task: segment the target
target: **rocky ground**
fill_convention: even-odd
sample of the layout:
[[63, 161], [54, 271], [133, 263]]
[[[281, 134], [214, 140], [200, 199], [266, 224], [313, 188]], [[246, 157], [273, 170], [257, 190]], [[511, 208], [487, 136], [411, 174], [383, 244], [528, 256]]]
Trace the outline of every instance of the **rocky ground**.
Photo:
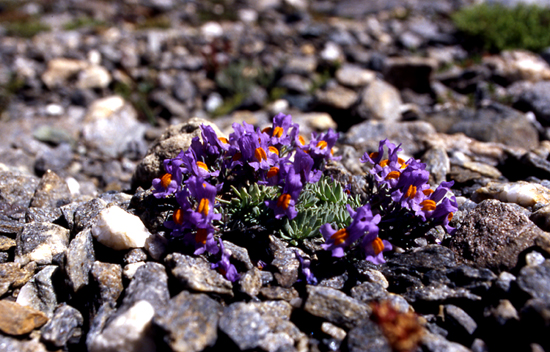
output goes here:
[[[550, 101], [550, 67], [545, 56], [519, 50], [473, 58], [448, 16], [470, 2], [465, 0], [368, 1], [262, 0], [199, 1], [172, 0], [62, 1], [1, 2], [0, 7], [0, 320], [0, 351], [195, 351], [208, 350], [315, 351], [497, 351], [501, 350], [550, 351], [550, 259]], [[305, 133], [333, 128], [341, 132], [336, 154], [343, 157], [335, 166], [342, 172], [360, 176], [368, 170], [357, 161], [363, 153], [377, 150], [379, 140], [387, 138], [427, 164], [433, 184], [452, 179], [459, 206], [451, 224], [459, 230], [440, 245], [421, 238], [408, 248], [398, 248], [386, 255], [387, 263], [378, 266], [360, 259], [317, 264], [318, 286], [298, 281], [300, 267], [293, 247], [273, 234], [255, 240], [252, 231], [225, 241], [245, 275], [233, 284], [211, 269], [206, 259], [174, 246], [162, 225], [149, 190], [153, 178], [160, 176], [162, 159], [176, 155], [197, 133], [200, 122], [211, 122], [228, 135], [232, 123], [245, 121], [264, 128], [278, 111], [291, 115]], [[122, 232], [146, 238], [131, 249], [113, 249], [99, 243], [92, 230], [101, 221], [100, 211], [115, 206], [121, 207]], [[309, 258], [325, 258], [312, 242], [298, 245]], [[261, 269], [256, 265], [260, 258], [267, 264]]]

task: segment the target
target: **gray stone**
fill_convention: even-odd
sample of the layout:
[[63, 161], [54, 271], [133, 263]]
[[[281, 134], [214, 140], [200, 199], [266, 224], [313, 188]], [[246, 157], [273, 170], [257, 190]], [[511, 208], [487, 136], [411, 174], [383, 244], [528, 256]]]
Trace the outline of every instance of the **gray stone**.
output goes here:
[[375, 80], [376, 76], [375, 72], [362, 68], [362, 67], [350, 64], [345, 64], [335, 72], [335, 76], [339, 83], [345, 86], [353, 87], [353, 88], [365, 86]]
[[462, 133], [479, 141], [501, 143], [505, 145], [532, 149], [538, 146], [539, 141], [537, 129], [531, 123], [525, 114], [500, 104], [493, 103], [488, 106], [482, 108], [474, 112], [473, 114], [465, 113], [460, 120], [453, 124], [451, 128], [446, 132], [450, 134]]
[[46, 352], [50, 351], [36, 338], [31, 340], [21, 340], [16, 338], [0, 335], [0, 344], [3, 352], [23, 352], [21, 351], [30, 352]]
[[178, 253], [167, 254], [165, 261], [170, 269], [173, 276], [181, 282], [186, 288], [201, 292], [210, 292], [224, 294], [233, 296], [232, 283], [226, 279], [216, 271], [210, 268], [211, 264], [202, 257], [196, 257], [185, 255]]
[[423, 336], [421, 342], [421, 346], [423, 351], [434, 352], [472, 352], [468, 348], [458, 343], [449, 341], [444, 337], [438, 334], [434, 334], [430, 332], [426, 331]]
[[217, 328], [219, 319], [222, 313], [222, 306], [217, 302], [204, 294], [192, 294], [186, 291], [182, 291], [181, 293], [171, 299], [166, 307], [157, 312], [153, 321], [165, 331], [164, 340], [171, 347], [173, 351], [179, 352], [190, 351], [201, 351], [205, 348], [214, 344], [217, 339]]
[[254, 267], [242, 274], [238, 282], [240, 287], [240, 291], [245, 293], [252, 297], [254, 297], [258, 295], [262, 286], [262, 279], [260, 270]]
[[387, 290], [378, 283], [368, 282], [364, 282], [356, 286], [351, 289], [351, 296], [359, 301], [366, 303], [369, 303], [373, 301], [378, 301], [386, 298], [388, 294]]
[[[165, 307], [171, 297], [168, 290], [168, 278], [164, 266], [158, 263], [152, 262], [147, 262], [146, 264], [139, 267], [136, 272], [132, 280], [128, 286], [124, 291], [124, 298], [117, 314], [134, 305], [138, 302], [143, 300], [149, 302], [156, 312]], [[110, 275], [112, 278], [112, 271]], [[109, 292], [114, 293], [114, 291]]]
[[112, 303], [115, 305], [123, 290], [122, 275], [122, 267], [118, 264], [107, 263], [95, 261], [91, 270], [91, 274], [99, 290], [99, 296], [98, 300], [99, 304]]
[[366, 304], [346, 295], [339, 291], [331, 288], [318, 286], [307, 286], [308, 296], [304, 306], [305, 311], [315, 316], [325, 319], [334, 324], [350, 329], [357, 325], [360, 321], [368, 318], [372, 308]]
[[132, 178], [132, 188], [136, 188], [140, 186], [146, 189], [150, 188], [152, 180], [163, 175], [164, 171], [162, 166], [165, 159], [176, 157], [182, 150], [187, 150], [191, 143], [191, 140], [195, 137], [200, 137], [201, 132], [200, 125], [205, 124], [213, 127], [219, 137], [224, 134], [212, 123], [207, 120], [196, 118], [192, 118], [186, 122], [178, 125], [170, 126], [162, 135], [159, 139], [157, 139], [149, 149], [146, 156], [137, 166]]
[[17, 303], [28, 306], [41, 311], [51, 318], [53, 314], [58, 302], [54, 284], [55, 276], [58, 272], [58, 266], [49, 265], [46, 266], [40, 271], [28, 282], [22, 287], [17, 298]]
[[278, 286], [269, 286], [267, 287], [262, 287], [260, 290], [260, 295], [266, 299], [275, 300], [283, 300], [289, 302], [298, 299], [299, 295], [295, 288], [291, 287], [290, 288], [286, 288]]
[[52, 171], [48, 170], [41, 178], [30, 204], [31, 207], [47, 207], [56, 208], [62, 206], [71, 202], [71, 193], [65, 181], [60, 178], [57, 174]]
[[521, 269], [516, 281], [519, 288], [533, 298], [541, 299], [547, 303], [545, 304], [550, 304], [550, 260], [547, 260], [539, 266], [526, 266]]
[[64, 303], [62, 303], [55, 311], [53, 316], [49, 322], [41, 328], [41, 337], [42, 341], [50, 345], [60, 348], [66, 345], [73, 335], [80, 336], [80, 328], [83, 324], [83, 318], [80, 312], [74, 308]]
[[23, 265], [34, 260], [38, 264], [51, 264], [56, 256], [66, 252], [69, 241], [69, 230], [57, 225], [50, 223], [30, 223], [25, 225], [23, 229], [17, 234], [17, 245], [15, 253], [15, 261]]
[[95, 259], [95, 255], [91, 233], [91, 229], [85, 229], [76, 235], [69, 245], [66, 256], [66, 263], [65, 270], [74, 292], [78, 291], [84, 286], [88, 285], [89, 277], [89, 273]]
[[36, 222], [58, 222], [63, 215], [61, 209], [57, 208], [40, 208], [32, 207], [28, 208], [25, 214], [25, 220], [27, 223]]
[[296, 74], [305, 76], [309, 76], [314, 73], [317, 67], [317, 60], [315, 56], [292, 56], [286, 63], [283, 70], [284, 74]]
[[403, 103], [398, 90], [390, 84], [380, 80], [375, 80], [369, 84], [362, 94], [361, 99], [356, 111], [358, 116], [364, 119], [370, 119], [394, 122], [401, 119], [401, 107]]
[[473, 335], [477, 328], [477, 323], [461, 308], [451, 304], [448, 304], [444, 306], [445, 321], [448, 325], [450, 331], [452, 326], [454, 334], [462, 334]]
[[295, 74], [286, 74], [278, 81], [277, 85], [283, 88], [285, 88], [294, 93], [309, 93], [312, 88], [312, 84], [311, 80], [305, 77]]
[[348, 335], [347, 344], [348, 350], [351, 352], [390, 352], [392, 349], [388, 341], [384, 336], [379, 326], [368, 319], [363, 321], [357, 326], [349, 331]]
[[445, 149], [439, 146], [435, 146], [427, 150], [421, 159], [426, 165], [426, 169], [430, 174], [429, 183], [432, 185], [438, 185], [442, 182], [447, 180], [447, 175], [450, 171], [451, 167], [450, 163], [449, 158]]
[[413, 249], [395, 256], [387, 261], [389, 264], [402, 266], [413, 270], [426, 271], [432, 269], [437, 269], [441, 270], [447, 268], [453, 268], [457, 266], [455, 255], [452, 251], [445, 247], [433, 244], [435, 245], [429, 245], [422, 247]]
[[[81, 231], [86, 228], [90, 228], [95, 224], [97, 216], [101, 211], [107, 207], [107, 203], [103, 200], [98, 198], [93, 199], [80, 205], [75, 209], [73, 217], [73, 225], [71, 229], [72, 233], [77, 233]], [[65, 217], [70, 216], [70, 209]]]
[[11, 172], [0, 172], [0, 200], [2, 203], [6, 203], [16, 207], [28, 208], [31, 201], [39, 182], [39, 178], [28, 175], [22, 175]]
[[135, 248], [130, 250], [124, 255], [124, 263], [129, 264], [145, 261], [147, 259], [147, 255], [143, 249], [139, 248]]
[[339, 109], [344, 110], [349, 109], [356, 102], [358, 98], [358, 94], [353, 90], [337, 85], [335, 87], [331, 87], [326, 90], [318, 90], [315, 95], [317, 99], [320, 104], [325, 105], [331, 108]]
[[144, 352], [156, 350], [156, 344], [153, 338], [153, 328], [152, 321], [155, 311], [151, 303], [146, 300], [139, 300], [120, 313], [120, 310], [107, 324], [103, 331], [94, 337], [88, 346], [89, 352]]
[[40, 150], [34, 164], [34, 169], [38, 174], [42, 174], [47, 172], [48, 170], [52, 170], [54, 172], [62, 173], [70, 164], [73, 160], [73, 150], [71, 145], [64, 143], [54, 148], [46, 147]]
[[436, 136], [434, 127], [430, 124], [422, 121], [404, 122], [399, 123], [387, 121], [366, 121], [356, 125], [346, 133], [344, 143], [353, 145], [358, 150], [365, 152], [373, 152], [378, 150], [380, 140], [386, 138], [393, 143], [397, 144], [401, 143], [404, 152], [408, 155], [412, 155], [425, 151], [425, 145], [431, 142]]
[[526, 105], [525, 108], [529, 110], [534, 112], [539, 122], [546, 126], [550, 124], [550, 81], [541, 81], [534, 84], [528, 89], [527, 89], [521, 94], [519, 98], [519, 102]]
[[288, 248], [288, 243], [284, 242], [275, 236], [270, 236], [270, 240], [271, 242], [269, 246], [274, 258], [271, 263], [278, 271], [274, 275], [279, 285], [283, 287], [290, 287], [297, 281], [298, 277], [299, 262], [295, 254], [294, 248]]
[[499, 271], [512, 269], [516, 265], [519, 253], [529, 247], [534, 245], [535, 239], [544, 232], [530, 221], [526, 215], [518, 211], [514, 206], [495, 200], [485, 200], [466, 216], [460, 228], [451, 239], [449, 247], [462, 261], [475, 266]]
[[450, 288], [448, 285], [441, 285], [434, 286], [429, 286], [411, 289], [404, 295], [409, 302], [444, 302], [451, 299], [464, 299], [472, 301], [480, 301], [483, 297], [472, 293], [468, 289], [462, 288]]
[[173, 93], [176, 98], [187, 105], [188, 108], [192, 108], [194, 105], [194, 100], [196, 93], [196, 89], [188, 73], [184, 71], [181, 71], [176, 75], [173, 89]]
[[259, 310], [255, 305], [242, 302], [236, 302], [225, 308], [222, 316], [219, 322], [219, 328], [242, 350], [244, 350], [258, 347], [259, 341], [266, 337], [270, 329], [267, 323], [263, 318]]

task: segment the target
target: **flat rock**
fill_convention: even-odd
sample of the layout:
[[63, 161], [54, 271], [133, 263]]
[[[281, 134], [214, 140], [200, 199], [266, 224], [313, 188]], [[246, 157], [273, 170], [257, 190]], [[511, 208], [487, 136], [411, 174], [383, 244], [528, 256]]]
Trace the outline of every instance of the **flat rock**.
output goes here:
[[192, 294], [186, 291], [182, 291], [181, 293], [171, 299], [166, 307], [158, 311], [154, 319], [155, 324], [159, 326], [167, 332], [164, 338], [165, 342], [176, 352], [195, 351], [201, 351], [207, 347], [213, 345], [217, 339], [217, 332], [218, 322], [222, 312], [222, 305], [204, 294]]
[[535, 239], [544, 232], [539, 228], [523, 213], [510, 204], [503, 203], [497, 200], [486, 200], [477, 205], [464, 219], [461, 226], [450, 240], [449, 247], [457, 256], [462, 261], [475, 266], [500, 271], [504, 270], [508, 271], [516, 265], [519, 253], [535, 244]]
[[211, 264], [202, 257], [195, 257], [176, 253], [168, 254], [165, 260], [173, 276], [181, 282], [186, 288], [201, 292], [211, 292], [229, 295], [233, 295], [232, 287], [232, 283], [226, 279], [218, 272], [210, 268]]
[[305, 311], [315, 316], [325, 319], [334, 324], [345, 327], [349, 329], [353, 328], [358, 322], [367, 318], [371, 311], [370, 306], [344, 294], [340, 291], [332, 288], [319, 286], [308, 286], [307, 287], [308, 296], [304, 306]]
[[17, 303], [5, 300], [0, 300], [0, 330], [5, 333], [11, 335], [23, 335], [28, 333], [35, 329], [40, 327], [48, 321], [48, 317], [42, 312], [26, 306], [23, 306]]

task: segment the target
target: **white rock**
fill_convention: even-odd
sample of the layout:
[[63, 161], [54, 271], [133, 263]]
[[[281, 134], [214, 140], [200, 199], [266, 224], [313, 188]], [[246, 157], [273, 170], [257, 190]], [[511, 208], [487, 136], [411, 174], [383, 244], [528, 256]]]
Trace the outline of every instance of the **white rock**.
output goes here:
[[323, 60], [331, 62], [339, 61], [343, 61], [344, 57], [342, 50], [338, 44], [331, 42], [327, 42], [325, 45], [324, 49], [321, 51], [320, 55]]
[[46, 114], [50, 116], [59, 116], [63, 114], [64, 113], [64, 109], [61, 105], [57, 104], [48, 104], [45, 109]]
[[480, 201], [486, 199], [497, 199], [503, 202], [515, 203], [521, 206], [526, 207], [532, 206], [537, 203], [550, 204], [550, 189], [547, 188], [539, 184], [522, 181], [507, 183], [489, 183], [487, 186], [479, 188], [475, 193], [473, 197], [475, 201]]
[[155, 312], [153, 306], [148, 302], [143, 300], [135, 303], [129, 310], [115, 318], [92, 342], [90, 348], [90, 352], [152, 352], [156, 351], [156, 346], [151, 336], [151, 322]]
[[223, 35], [223, 29], [221, 25], [219, 23], [211, 21], [204, 24], [201, 28], [201, 32], [203, 36], [211, 40], [211, 39], [215, 38], [220, 37]]
[[212, 92], [208, 97], [205, 103], [205, 108], [208, 112], [212, 112], [219, 108], [223, 103], [223, 99], [221, 95], [216, 92]]
[[128, 264], [123, 268], [123, 274], [126, 279], [129, 280], [133, 279], [134, 276], [136, 272], [141, 266], [145, 265], [145, 262], [138, 262], [134, 263]]
[[47, 69], [41, 76], [42, 80], [46, 85], [50, 89], [59, 85], [65, 84], [67, 79], [76, 74], [80, 71], [84, 69], [89, 65], [87, 61], [69, 59], [61, 58], [56, 58], [58, 59], [53, 59], [48, 62]]
[[127, 212], [117, 206], [112, 206], [100, 212], [97, 222], [92, 228], [92, 234], [99, 242], [108, 247], [117, 250], [123, 250], [133, 248], [143, 248], [151, 234], [145, 227], [142, 222], [138, 217]]
[[95, 88], [106, 88], [110, 84], [112, 79], [109, 72], [106, 68], [97, 65], [93, 65], [81, 71], [78, 76], [77, 87], [82, 89]]
[[546, 61], [545, 61], [537, 55], [526, 51], [518, 50], [513, 51], [503, 51], [500, 55], [490, 56], [483, 59], [483, 62], [492, 69], [499, 75], [507, 78], [508, 80], [513, 81], [526, 80], [535, 82], [537, 81], [550, 79], [550, 67]]

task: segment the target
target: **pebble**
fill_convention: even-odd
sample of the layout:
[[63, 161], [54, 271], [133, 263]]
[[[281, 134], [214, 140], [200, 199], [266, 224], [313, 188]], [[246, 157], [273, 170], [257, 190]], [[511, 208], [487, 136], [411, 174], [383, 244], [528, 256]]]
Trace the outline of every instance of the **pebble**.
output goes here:
[[127, 212], [117, 206], [112, 206], [100, 212], [98, 216], [98, 221], [92, 228], [92, 234], [97, 241], [110, 248], [117, 250], [124, 250], [134, 248], [145, 248], [146, 242], [151, 235], [138, 217]]

